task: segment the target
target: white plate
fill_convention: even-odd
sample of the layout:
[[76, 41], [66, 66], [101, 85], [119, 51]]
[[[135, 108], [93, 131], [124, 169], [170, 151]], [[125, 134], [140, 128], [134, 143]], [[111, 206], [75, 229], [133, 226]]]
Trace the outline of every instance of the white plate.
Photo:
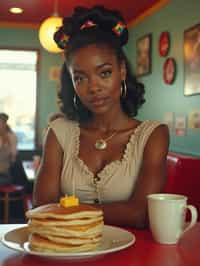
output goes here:
[[76, 253], [46, 253], [31, 251], [29, 248], [28, 237], [29, 233], [27, 227], [27, 226], [20, 228], [15, 229], [8, 232], [4, 234], [1, 240], [3, 244], [9, 248], [19, 251], [34, 255], [51, 258], [62, 259], [77, 260], [81, 259], [86, 259], [104, 255], [109, 253], [118, 251], [126, 248], [134, 244], [136, 239], [134, 235], [126, 230], [116, 227], [104, 225], [102, 241], [101, 244], [97, 250], [93, 251], [82, 252]]

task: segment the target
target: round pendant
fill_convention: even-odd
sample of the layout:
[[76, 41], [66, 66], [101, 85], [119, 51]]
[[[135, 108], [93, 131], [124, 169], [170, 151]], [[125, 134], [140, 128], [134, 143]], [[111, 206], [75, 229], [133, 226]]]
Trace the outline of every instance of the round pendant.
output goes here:
[[100, 140], [97, 140], [95, 144], [95, 148], [99, 150], [103, 150], [107, 148], [107, 143], [102, 139], [98, 139]]

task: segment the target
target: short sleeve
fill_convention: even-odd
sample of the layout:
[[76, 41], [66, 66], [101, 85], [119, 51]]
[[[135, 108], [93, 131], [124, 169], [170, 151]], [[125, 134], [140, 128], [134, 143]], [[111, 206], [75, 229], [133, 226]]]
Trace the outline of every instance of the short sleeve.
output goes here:
[[64, 150], [66, 143], [66, 142], [70, 142], [71, 139], [73, 134], [73, 127], [74, 122], [72, 121], [67, 120], [64, 118], [59, 118], [49, 123], [49, 128], [51, 128], [56, 136], [57, 139], [59, 143], [63, 149]]
[[162, 124], [158, 121], [152, 121], [146, 120], [148, 121], [145, 121], [142, 125], [140, 129], [139, 135], [140, 143], [143, 143], [143, 146], [144, 148], [150, 136], [155, 129], [161, 125]]

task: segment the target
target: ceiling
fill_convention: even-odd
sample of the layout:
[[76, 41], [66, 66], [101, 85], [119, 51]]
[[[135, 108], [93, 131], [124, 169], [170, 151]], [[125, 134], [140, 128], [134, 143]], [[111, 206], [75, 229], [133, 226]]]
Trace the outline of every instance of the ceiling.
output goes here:
[[[55, 3], [54, 0], [0, 0], [0, 22], [8, 23], [39, 24], [46, 18], [50, 16], [54, 13], [54, 7]], [[148, 10], [163, 1], [159, 0], [57, 0], [57, 10], [59, 15], [63, 17], [71, 14], [75, 6], [83, 6], [90, 7], [94, 5], [94, 4], [103, 5], [108, 8], [112, 9], [114, 8], [120, 10], [128, 23], [134, 20], [143, 14]], [[21, 14], [11, 14], [8, 9], [12, 7], [20, 7], [24, 9], [24, 12]]]

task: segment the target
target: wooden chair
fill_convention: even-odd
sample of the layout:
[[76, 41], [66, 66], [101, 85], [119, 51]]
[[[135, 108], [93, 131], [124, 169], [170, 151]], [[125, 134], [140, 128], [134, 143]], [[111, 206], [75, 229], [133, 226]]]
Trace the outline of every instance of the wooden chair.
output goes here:
[[23, 204], [24, 192], [24, 187], [19, 185], [1, 185], [0, 188], [0, 201], [4, 202], [3, 203], [4, 212], [3, 213], [3, 223], [7, 224], [8, 222], [9, 224], [10, 212], [10, 203], [16, 201], [21, 200]]
[[182, 194], [188, 197], [188, 204], [192, 204], [193, 205], [197, 208], [198, 212], [198, 219], [200, 222], [200, 195], [199, 191], [200, 183], [200, 159], [199, 157], [195, 157], [188, 155], [184, 155], [176, 153], [169, 152], [168, 156], [167, 157], [167, 181], [166, 185], [165, 192], [168, 193]]

